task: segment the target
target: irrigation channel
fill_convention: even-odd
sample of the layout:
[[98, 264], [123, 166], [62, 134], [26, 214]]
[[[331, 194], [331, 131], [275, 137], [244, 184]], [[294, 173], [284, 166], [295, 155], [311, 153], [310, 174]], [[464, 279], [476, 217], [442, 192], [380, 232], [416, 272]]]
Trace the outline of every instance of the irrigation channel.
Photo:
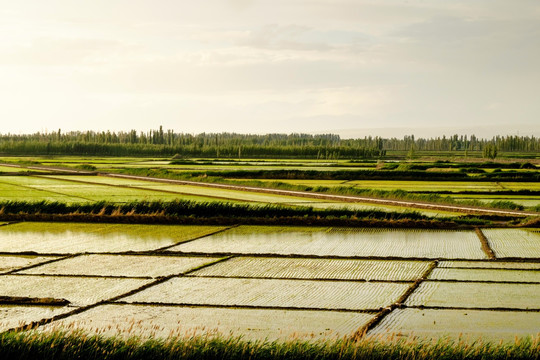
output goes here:
[[436, 230], [302, 227], [239, 226], [136, 225], [20, 222], [3, 224], [0, 228], [0, 331], [18, 331], [31, 328], [46, 332], [58, 329], [81, 330], [107, 335], [154, 337], [230, 334], [248, 339], [328, 339], [338, 337], [400, 337], [428, 339], [445, 336], [473, 341], [481, 338], [486, 341], [515, 341], [515, 337], [537, 336], [540, 329], [540, 234], [538, 229]]
[[[150, 177], [102, 172], [98, 172], [97, 175], [107, 177], [119, 178], [168, 184], [187, 185], [220, 189], [280, 195], [352, 203], [363, 203], [421, 209], [478, 214], [496, 215], [503, 216], [540, 216], [535, 212], [520, 211], [514, 210], [490, 209], [479, 207], [460, 205], [454, 205], [436, 204], [424, 202], [374, 198], [370, 197], [341, 195], [324, 194], [304, 191], [297, 191], [245, 186], [201, 182]], [[64, 172], [67, 174], [94, 175], [97, 173], [87, 171], [45, 166], [27, 166], [11, 164], [0, 164], [4, 166], [20, 168], [25, 168], [31, 170]]]

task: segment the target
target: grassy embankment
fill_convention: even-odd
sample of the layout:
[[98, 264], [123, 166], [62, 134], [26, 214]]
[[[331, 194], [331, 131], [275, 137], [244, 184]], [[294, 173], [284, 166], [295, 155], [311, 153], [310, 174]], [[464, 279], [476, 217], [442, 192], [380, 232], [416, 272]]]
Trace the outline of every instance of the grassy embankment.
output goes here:
[[153, 202], [140, 201], [122, 204], [104, 201], [92, 203], [69, 204], [62, 202], [50, 202], [46, 201], [34, 202], [14, 201], [0, 202], [0, 221], [79, 221], [129, 223], [194, 224], [213, 224], [224, 225], [237, 224], [282, 225], [362, 226], [452, 228], [482, 225], [493, 225], [491, 220], [518, 222], [511, 218], [490, 217], [432, 218], [414, 211], [406, 212], [392, 212], [373, 210], [358, 210], [326, 208], [319, 209], [311, 207], [294, 207], [270, 204], [266, 205], [257, 205], [220, 202], [201, 202], [177, 200], [166, 202], [157, 201]]
[[6, 359], [103, 359], [128, 360], [145, 359], [318, 359], [384, 359], [388, 360], [407, 359], [479, 359], [540, 359], [540, 346], [538, 339], [517, 341], [512, 344], [466, 343], [441, 340], [435, 343], [408, 341], [382, 342], [370, 339], [356, 341], [342, 340], [323, 342], [305, 342], [299, 341], [277, 342], [248, 342], [238, 338], [218, 338], [196, 337], [184, 339], [151, 340], [110, 338], [89, 335], [82, 333], [65, 334], [60, 332], [47, 334], [32, 332], [10, 332], [0, 334], [0, 355]]

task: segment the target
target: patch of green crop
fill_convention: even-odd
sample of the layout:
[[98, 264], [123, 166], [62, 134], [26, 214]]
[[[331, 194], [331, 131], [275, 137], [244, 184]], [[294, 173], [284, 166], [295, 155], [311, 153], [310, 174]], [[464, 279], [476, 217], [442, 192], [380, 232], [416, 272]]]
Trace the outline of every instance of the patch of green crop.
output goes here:
[[[16, 177], [3, 177], [0, 181], [0, 189], [4, 187], [6, 191], [0, 192], [0, 199], [11, 200], [32, 200], [36, 201], [47, 200], [54, 200], [70, 202], [90, 202], [109, 201], [121, 203], [136, 201], [163, 201], [179, 199], [195, 201], [211, 201], [216, 199], [207, 196], [186, 194], [180, 192], [172, 193], [158, 189], [129, 187], [134, 181], [118, 181], [109, 177], [109, 181], [100, 181], [103, 177], [91, 176], [50, 176], [44, 177], [18, 176]], [[110, 185], [123, 185], [127, 186], [112, 186]], [[148, 182], [140, 182], [148, 185]]]

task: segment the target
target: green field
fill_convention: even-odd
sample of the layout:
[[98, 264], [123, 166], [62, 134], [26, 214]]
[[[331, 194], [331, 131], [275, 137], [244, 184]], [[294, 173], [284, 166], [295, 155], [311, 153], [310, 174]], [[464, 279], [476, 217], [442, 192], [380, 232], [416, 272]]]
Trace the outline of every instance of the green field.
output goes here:
[[[199, 202], [219, 202], [264, 204], [280, 204], [288, 206], [311, 206], [322, 209], [343, 208], [366, 210], [396, 211], [400, 212], [409, 211], [409, 207], [392, 206], [358, 202], [352, 203], [286, 195], [261, 193], [262, 192], [224, 189], [201, 186], [169, 184], [150, 181], [97, 176], [55, 175], [53, 176], [8, 176], [0, 177], [0, 201], [56, 201], [68, 203], [81, 203], [105, 201], [119, 203], [128, 203], [138, 201], [160, 201], [185, 200]], [[459, 213], [444, 211], [418, 209], [420, 213], [434, 217], [459, 215]]]
[[[357, 162], [343, 159], [336, 161], [296, 159], [244, 159], [240, 160], [198, 159], [186, 159], [177, 164], [172, 164], [169, 158], [126, 158], [64, 157], [36, 157], [4, 158], [13, 163], [20, 163], [24, 166], [37, 165], [53, 166], [54, 172], [63, 167], [74, 169], [93, 166], [98, 170], [118, 172], [138, 170], [141, 175], [151, 172], [152, 176], [214, 182], [231, 182], [239, 185], [279, 187], [278, 181], [293, 190], [317, 190], [329, 193], [347, 194], [353, 188], [351, 195], [356, 195], [441, 203], [463, 202], [474, 205], [509, 208], [521, 206], [535, 211], [540, 204], [539, 183], [528, 181], [477, 181], [478, 175], [454, 172], [462, 166], [469, 170], [467, 163], [442, 163], [420, 161], [406, 164], [403, 169], [416, 166], [428, 170], [413, 173], [425, 180], [353, 180], [355, 172], [366, 170], [387, 169], [385, 174], [391, 174], [388, 169], [394, 166], [405, 175], [408, 170], [401, 170], [397, 163], [379, 163], [375, 161]], [[348, 207], [352, 209], [373, 209], [385, 211], [410, 211], [410, 206], [385, 205], [359, 201], [351, 203], [287, 195], [189, 185], [177, 185], [139, 180], [109, 178], [102, 176], [40, 176], [0, 176], [0, 201], [59, 201], [69, 203], [108, 201], [123, 203], [138, 201], [170, 201], [178, 199], [202, 202], [223, 202], [267, 204], [281, 204], [292, 207], [305, 205], [320, 208], [333, 208]], [[434, 217], [451, 217], [461, 213], [432, 209], [420, 209], [421, 214]], [[428, 174], [446, 174], [448, 169], [470, 181], [450, 181]], [[290, 171], [291, 179], [265, 179], [265, 175], [273, 171]], [[339, 173], [339, 180], [328, 180], [323, 177]], [[257, 179], [250, 179], [249, 171], [258, 172]], [[234, 179], [235, 172], [244, 173], [241, 179]], [[504, 171], [519, 170], [514, 167], [507, 170], [504, 163], [500, 163]], [[533, 174], [538, 171], [534, 169], [521, 169]], [[494, 170], [488, 166], [483, 172]], [[302, 174], [310, 174], [306, 180]], [[395, 192], [386, 195], [380, 192]], [[435, 195], [443, 191], [442, 197]]]

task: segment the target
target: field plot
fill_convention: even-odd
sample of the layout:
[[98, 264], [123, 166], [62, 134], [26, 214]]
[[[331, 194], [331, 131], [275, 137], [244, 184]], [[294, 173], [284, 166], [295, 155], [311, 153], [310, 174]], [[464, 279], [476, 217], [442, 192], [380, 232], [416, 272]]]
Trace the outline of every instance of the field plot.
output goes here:
[[43, 190], [51, 191], [69, 196], [77, 197], [91, 201], [99, 201], [126, 202], [138, 200], [145, 200], [149, 201], [160, 200], [171, 200], [179, 197], [177, 195], [158, 192], [148, 189], [116, 187], [109, 186], [102, 184], [88, 184], [80, 182], [68, 181], [69, 177], [63, 180], [41, 177], [37, 177], [35, 183], [27, 186]]
[[50, 318], [57, 315], [71, 311], [74, 308], [66, 307], [40, 306], [21, 305], [0, 305], [0, 331], [4, 331], [46, 318]]
[[[157, 182], [99, 176], [56, 176], [47, 176], [39, 177], [48, 180], [54, 180], [63, 181], [70, 180], [70, 184], [73, 189], [85, 189], [90, 187], [96, 191], [89, 198], [96, 201], [104, 200], [116, 202], [126, 202], [140, 200], [145, 200], [149, 201], [156, 200], [162, 200], [164, 201], [177, 199], [206, 202], [221, 200], [217, 197], [194, 195], [177, 191], [170, 191], [165, 189], [153, 188], [149, 188], [148, 185], [153, 185]], [[111, 192], [117, 197], [108, 197]]]
[[89, 176], [83, 176], [71, 175], [67, 176], [57, 175], [46, 175], [41, 178], [47, 178], [52, 179], [63, 180], [68, 179], [72, 181], [77, 181], [85, 183], [91, 183], [108, 185], [125, 186], [142, 186], [152, 184], [152, 182], [144, 180], [140, 180], [123, 178], [93, 175]]
[[[400, 306], [391, 311], [368, 335], [431, 338], [443, 336], [490, 340], [513, 340], [515, 336], [535, 335], [540, 329], [540, 259], [486, 259], [475, 231], [419, 230], [315, 227], [260, 226], [221, 227], [217, 226], [84, 224], [80, 223], [28, 223], [0, 225], [0, 273], [15, 272], [0, 276], [0, 297], [17, 297], [67, 299], [71, 305], [60, 307], [44, 305], [0, 305], [0, 331], [43, 319], [104, 300], [106, 303], [42, 327], [43, 331], [61, 328], [71, 331], [77, 329], [108, 335], [155, 337], [229, 334], [247, 339], [326, 339], [350, 335], [373, 319], [377, 311], [398, 302], [416, 280], [421, 279], [438, 259], [437, 266]], [[537, 230], [512, 230], [509, 232], [527, 238], [539, 236]], [[172, 277], [129, 295], [131, 291], [152, 283], [157, 277]], [[514, 249], [516, 235], [503, 242]], [[237, 256], [226, 259], [220, 257], [229, 253]], [[499, 232], [490, 228], [485, 235]], [[60, 254], [71, 255], [60, 259]]]
[[150, 337], [186, 336], [207, 335], [241, 336], [246, 340], [309, 339], [329, 339], [351, 334], [370, 320], [374, 315], [369, 313], [322, 311], [307, 311], [272, 309], [247, 309], [140, 305], [113, 304], [101, 306], [44, 327], [45, 331], [61, 328], [70, 329], [80, 329], [102, 335], [114, 335]]
[[283, 228], [273, 231], [271, 227], [241, 226], [230, 230], [171, 248], [171, 251], [206, 253], [268, 254], [296, 255], [380, 257], [468, 259], [483, 259], [487, 258], [481, 248], [480, 241], [473, 231], [386, 229], [371, 229], [367, 228], [349, 229], [330, 229], [326, 231], [306, 231], [296, 228]]
[[430, 281], [425, 281], [416, 289], [406, 301], [406, 305], [411, 306], [475, 308], [500, 308], [523, 309], [540, 309], [540, 304], [538, 300], [540, 297], [540, 284], [487, 283], [442, 282]]
[[508, 201], [525, 206], [531, 207], [540, 204], [540, 196], [514, 195], [473, 195], [467, 194], [465, 195], [461, 194], [459, 195], [451, 195], [449, 196], [457, 200], [477, 200], [484, 203], [489, 203], [495, 201]]
[[511, 282], [531, 282], [540, 283], [540, 271], [534, 270], [519, 270], [497, 269], [466, 269], [444, 268], [435, 268], [428, 278], [434, 280], [449, 280], [472, 281], [488, 281]]
[[179, 274], [213, 261], [219, 258], [195, 257], [146, 256], [124, 255], [83, 255], [66, 259], [20, 272], [26, 274], [77, 275], [112, 276], [137, 277], [158, 277]]
[[201, 199], [198, 197], [183, 196], [157, 191], [150, 189], [120, 187], [97, 183], [93, 184], [74, 181], [69, 181], [70, 175], [63, 178], [56, 177], [11, 176], [2, 178], [3, 187], [4, 183], [24, 187], [18, 190], [38, 190], [42, 193], [25, 194], [32, 199], [25, 199], [34, 201], [45, 200], [62, 200], [54, 197], [63, 196], [70, 199], [66, 202], [108, 201], [115, 202], [127, 202], [139, 200], [153, 201], [162, 200], [172, 200], [181, 197], [190, 200], [202, 200], [207, 201], [210, 199]]
[[497, 261], [440, 261], [437, 266], [439, 268], [481, 268], [506, 269], [540, 269], [540, 262], [519, 262]]
[[134, 279], [98, 278], [64, 277], [22, 275], [2, 275], [0, 278], [0, 296], [66, 299], [76, 306], [88, 305], [120, 295], [150, 282], [150, 280]]
[[58, 258], [56, 257], [49, 257], [26, 255], [0, 255], [0, 273], [4, 273], [10, 271], [45, 262], [51, 260]]
[[[69, 196], [48, 191], [26, 187], [3, 182], [6, 177], [0, 177], [0, 201], [26, 201], [30, 202], [37, 201], [57, 201], [70, 203], [75, 202], [80, 202], [84, 199]], [[22, 178], [21, 176], [16, 178]]]
[[387, 306], [396, 301], [408, 288], [410, 284], [404, 283], [386, 283], [323, 281], [298, 280], [254, 279], [185, 277], [175, 278], [123, 299], [129, 302], [184, 304], [270, 307], [287, 308], [340, 309], [355, 310], [372, 310]]
[[323, 202], [325, 201], [316, 199], [281, 195], [268, 194], [264, 193], [249, 191], [233, 190], [190, 185], [179, 185], [161, 184], [153, 182], [149, 182], [144, 188], [159, 191], [165, 191], [178, 192], [184, 194], [222, 198], [239, 201], [261, 202], [268, 203], [286, 203], [309, 202]]
[[482, 230], [488, 240], [491, 247], [498, 258], [504, 258], [508, 257], [513, 258], [540, 258], [540, 231], [537, 229], [521, 230], [523, 229], [485, 229], [487, 230]]
[[[12, 167], [8, 166], [1, 166], [0, 164], [0, 172], [5, 173], [11, 173], [26, 172], [29, 170], [25, 168]], [[31, 170], [33, 171], [40, 172], [36, 170], [35, 170]]]
[[231, 259], [197, 271], [189, 275], [201, 276], [246, 277], [309, 279], [369, 280], [404, 281], [413, 281], [421, 277], [429, 267], [430, 262], [411, 261], [357, 260], [326, 259], [278, 258], [260, 258], [240, 257]]
[[0, 227], [0, 252], [10, 252], [65, 253], [94, 252], [114, 252], [154, 250], [166, 246], [173, 245], [182, 241], [213, 233], [225, 228], [217, 226], [190, 226], [158, 225], [108, 224], [58, 223], [18, 223]]
[[521, 190], [525, 189], [536, 190], [540, 190], [540, 183], [536, 182], [505, 182], [500, 184], [506, 189], [515, 190]]
[[514, 342], [516, 337], [536, 337], [540, 332], [540, 312], [493, 311], [477, 310], [442, 310], [420, 309], [397, 309], [383, 319], [379, 325], [369, 332], [367, 336], [384, 337], [401, 337], [426, 339], [447, 337], [454, 340], [459, 339], [474, 341], [479, 339], [496, 342], [500, 340]]
[[357, 181], [351, 181], [346, 184], [349, 186], [354, 186], [360, 188], [364, 188], [386, 190], [394, 190], [399, 189], [409, 191], [418, 191], [422, 192], [427, 191], [456, 191], [456, 192], [465, 190], [470, 191], [488, 191], [501, 190], [504, 188], [495, 182], [453, 181], [406, 181], [384, 180], [359, 180]]

